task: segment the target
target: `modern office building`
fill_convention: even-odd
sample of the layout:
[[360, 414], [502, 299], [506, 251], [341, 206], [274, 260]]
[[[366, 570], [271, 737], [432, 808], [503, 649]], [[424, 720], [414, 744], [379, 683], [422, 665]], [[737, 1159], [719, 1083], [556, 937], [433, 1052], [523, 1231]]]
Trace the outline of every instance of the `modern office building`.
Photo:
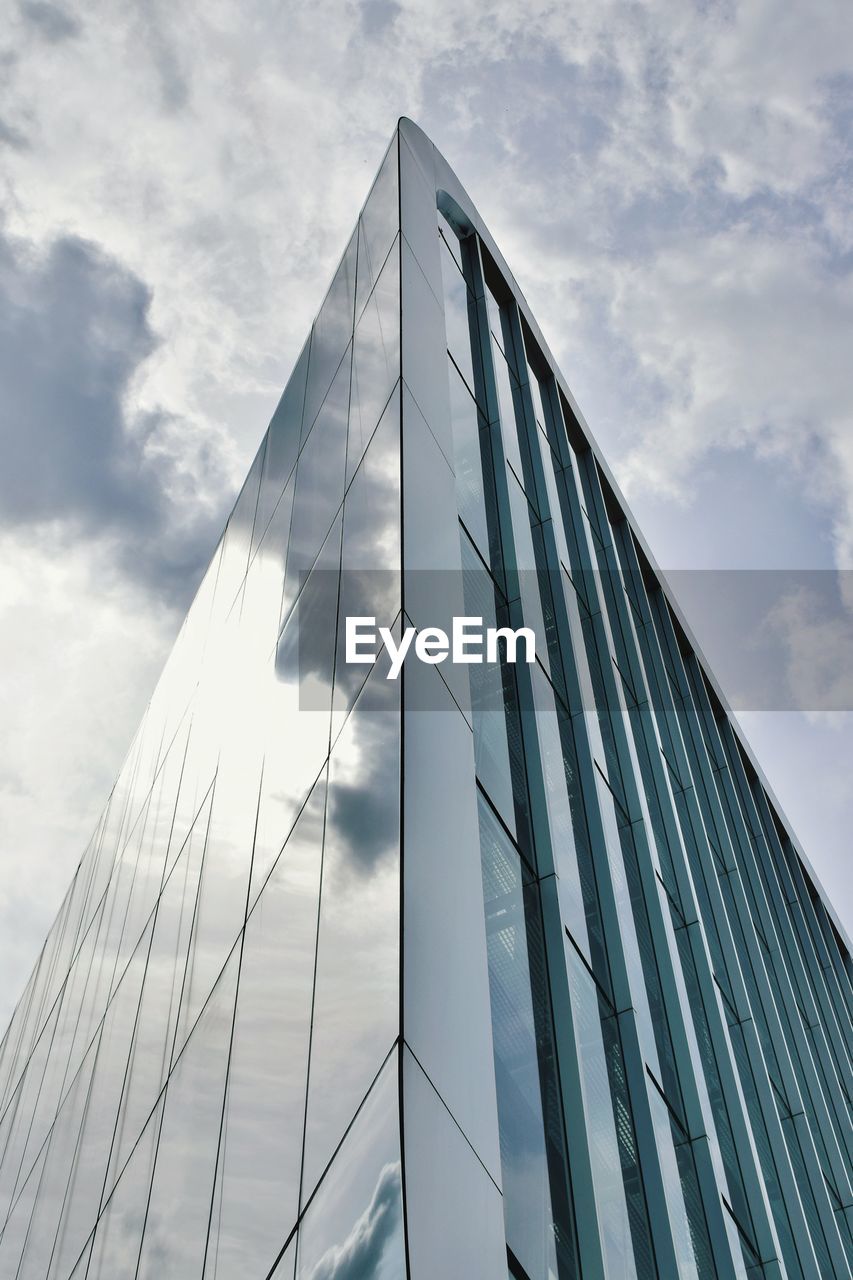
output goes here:
[[[708, 1280], [846, 1277], [851, 1266], [851, 987], [849, 946], [620, 496], [511, 273], [459, 181], [420, 129], [401, 121], [110, 797], [0, 1048], [0, 1277], [4, 1280], [398, 1280]], [[536, 630], [536, 663], [407, 664], [391, 681], [386, 650], [369, 666], [345, 662], [343, 619], [370, 615], [391, 628], [443, 626], [464, 615]]]

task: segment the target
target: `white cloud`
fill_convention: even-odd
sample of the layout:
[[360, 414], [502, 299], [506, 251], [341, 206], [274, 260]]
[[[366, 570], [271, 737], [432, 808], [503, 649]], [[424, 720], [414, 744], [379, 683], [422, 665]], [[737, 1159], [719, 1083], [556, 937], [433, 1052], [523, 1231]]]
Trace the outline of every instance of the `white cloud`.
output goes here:
[[64, 546], [60, 535], [35, 541], [30, 530], [0, 534], [0, 663], [5, 674], [0, 751], [0, 1022], [8, 1017], [99, 815], [178, 628], [179, 616], [115, 573], [111, 555], [88, 543]]
[[[851, 62], [845, 5], [761, 0], [689, 8], [672, 0], [570, 4], [501, 0], [488, 11], [474, 1], [359, 5], [327, 0], [310, 6], [217, 0], [204, 6], [118, 6], [95, 0], [70, 30], [59, 4], [23, 4], [4, 31], [0, 150], [5, 231], [47, 251], [59, 236], [82, 236], [151, 291], [148, 324], [159, 343], [138, 366], [121, 400], [129, 422], [157, 411], [185, 506], [223, 503], [223, 474], [237, 487], [292, 365], [399, 113], [418, 118], [456, 167], [500, 243], [616, 471], [634, 489], [689, 505], [694, 477], [715, 448], [773, 455], [802, 475], [803, 500], [831, 513], [838, 564], [853, 559], [853, 452], [844, 330], [850, 325], [850, 184], [844, 164], [844, 96]], [[8, 945], [19, 977], [42, 939], [42, 897], [60, 893], [121, 758], [174, 628], [170, 614], [121, 578], [98, 576], [109, 562], [98, 541], [46, 550], [10, 533], [5, 544], [12, 591], [51, 581], [45, 600], [15, 607], [4, 634], [8, 716], [24, 736], [5, 735], [20, 794], [0, 798], [7, 834], [5, 888], [40, 918]], [[41, 634], [62, 636], [63, 692], [38, 681]], [[19, 848], [27, 848], [40, 877], [12, 886]], [[43, 763], [55, 751], [57, 774], [64, 790], [44, 794]]]
[[379, 1275], [383, 1258], [397, 1242], [397, 1257], [392, 1257], [392, 1265], [399, 1264], [402, 1244], [400, 1239], [402, 1223], [401, 1204], [401, 1175], [400, 1164], [386, 1164], [382, 1169], [369, 1204], [353, 1225], [343, 1242], [328, 1249], [312, 1269], [311, 1280], [356, 1280], [369, 1275]]
[[635, 335], [642, 367], [667, 388], [667, 400], [655, 421], [637, 424], [640, 433], [620, 465], [627, 484], [648, 484], [676, 491], [690, 484], [691, 473], [714, 448], [739, 448], [786, 459], [800, 470], [814, 499], [832, 503], [837, 514], [839, 558], [843, 555], [846, 523], [853, 508], [853, 490], [844, 471], [845, 446], [853, 426], [849, 399], [848, 338], [853, 322], [853, 281], [828, 270], [824, 254], [807, 237], [777, 238], [740, 226], [715, 234], [692, 246], [676, 246], [623, 273], [613, 297], [612, 320], [618, 331]]
[[793, 705], [803, 709], [807, 717], [835, 719], [840, 726], [853, 708], [853, 668], [849, 659], [853, 650], [853, 621], [847, 611], [829, 608], [825, 593], [802, 584], [785, 593], [768, 615], [765, 623], [780, 639], [784, 647], [787, 682], [794, 698]]

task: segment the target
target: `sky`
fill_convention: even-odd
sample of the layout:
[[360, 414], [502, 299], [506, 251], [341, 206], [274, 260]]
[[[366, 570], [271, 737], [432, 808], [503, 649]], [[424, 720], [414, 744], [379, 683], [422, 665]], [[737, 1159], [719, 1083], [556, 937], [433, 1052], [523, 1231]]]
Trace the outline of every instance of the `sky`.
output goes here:
[[[848, 932], [853, 932], [853, 631], [853, 360], [853, 29], [847, 0], [548, 1], [394, 0], [218, 0], [180, 6], [155, 0], [6, 0], [0, 38], [0, 1025], [5, 1024], [107, 795], [234, 498], [290, 372], [400, 114], [419, 122], [456, 170], [501, 248], [661, 566], [680, 571], [723, 569], [823, 571], [782, 591], [772, 615], [785, 688], [777, 709], [738, 703], [746, 734]], [[716, 612], [687, 573], [685, 608], [702, 643]]]

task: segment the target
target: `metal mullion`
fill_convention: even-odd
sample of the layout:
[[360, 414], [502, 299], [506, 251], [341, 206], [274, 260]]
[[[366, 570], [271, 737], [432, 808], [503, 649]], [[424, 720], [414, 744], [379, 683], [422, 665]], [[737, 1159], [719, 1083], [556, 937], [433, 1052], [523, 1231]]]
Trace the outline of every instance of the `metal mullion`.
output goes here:
[[[799, 1080], [804, 1105], [808, 1097], [814, 1121], [818, 1126], [836, 1185], [841, 1191], [850, 1189], [847, 1163], [842, 1157], [839, 1145], [839, 1138], [803, 1027], [793, 987], [793, 978], [795, 974], [804, 982], [800, 958], [779, 934], [773, 920], [774, 913], [780, 926], [784, 924], [772, 910], [765, 893], [761, 892], [758, 902], [762, 917], [762, 927], [766, 935], [772, 936], [775, 944], [771, 949], [770, 959], [784, 1006], [784, 1011], [796, 1055], [792, 1055], [793, 1069]], [[724, 724], [724, 743], [729, 749], [730, 768], [744, 787], [747, 783], [740, 754], [736, 747], [730, 726]], [[756, 854], [750, 844], [751, 879], [758, 895], [761, 889]], [[759, 815], [748, 787], [744, 798], [752, 807], [752, 816], [758, 823]], [[788, 953], [786, 964], [783, 949]]]
[[[699, 1056], [668, 912], [664, 912], [654, 876], [655, 864], [648, 834], [651, 824], [622, 690], [609, 661], [612, 645], [606, 598], [603, 588], [593, 630], [599, 635], [598, 647], [606, 650], [608, 662], [601, 664], [611, 724], [614, 731], [623, 779], [630, 792], [628, 799], [631, 810], [640, 814], [631, 823], [646, 908], [676, 1063], [689, 1136], [714, 1132], [710, 1103], [704, 1088]], [[718, 1261], [725, 1257], [730, 1243], [721, 1208], [719, 1179], [722, 1174], [722, 1163], [715, 1139], [713, 1152], [709, 1141], [696, 1147], [696, 1166], [706, 1220]], [[695, 896], [679, 831], [676, 845], [681, 857], [681, 879], [688, 893], [681, 895], [691, 920], [696, 918]], [[600, 519], [607, 517], [596, 476], [587, 476], [588, 488]], [[608, 560], [607, 573], [618, 571], [612, 539], [606, 541], [600, 555]], [[668, 779], [663, 778], [672, 812], [674, 805]]]
[[782, 872], [790, 885], [793, 901], [784, 892], [782, 885], [777, 886], [781, 902], [776, 902], [785, 944], [798, 974], [801, 991], [808, 994], [806, 1005], [810, 1027], [824, 1038], [825, 1051], [816, 1053], [817, 1064], [823, 1074], [828, 1065], [832, 1067], [836, 1078], [834, 1082], [826, 1078], [828, 1105], [835, 1110], [839, 1147], [847, 1149], [847, 1165], [853, 1158], [853, 1151], [845, 1138], [845, 1131], [849, 1126], [849, 1109], [839, 1113], [835, 1084], [848, 1101], [853, 1093], [853, 1074], [835, 1013], [831, 1003], [811, 937], [805, 928], [801, 909], [782, 843], [775, 828], [766, 795], [759, 784], [753, 785], [753, 795], [766, 840], [766, 852], [772, 867], [782, 880]]
[[[581, 1269], [592, 1280], [605, 1280], [603, 1244], [595, 1196], [582, 1088], [573, 1031], [574, 1024], [563, 940], [563, 926], [559, 887], [550, 840], [542, 763], [532, 711], [533, 697], [530, 672], [524, 663], [517, 670], [522, 739], [528, 778], [530, 811], [541, 896], [543, 931], [553, 1017], [557, 1067], [560, 1084], [563, 1122], [566, 1132], [566, 1149], [575, 1215], [575, 1235]], [[483, 380], [493, 453], [496, 494], [509, 606], [517, 615], [521, 597], [497, 391], [478, 241], [468, 259], [478, 314], [480, 376]], [[515, 424], [505, 423], [504, 430], [515, 430]]]
[[[779, 1248], [770, 1208], [759, 1172], [758, 1157], [744, 1113], [744, 1102], [738, 1086], [725, 1022], [716, 992], [708, 946], [696, 903], [692, 874], [683, 845], [679, 844], [683, 864], [676, 867], [682, 900], [688, 903], [690, 918], [687, 923], [688, 937], [705, 1009], [705, 1013], [723, 1092], [723, 1100], [735, 1140], [738, 1164], [753, 1216], [758, 1246], [763, 1257], [776, 1256]], [[690, 781], [684, 793], [692, 809], [691, 820], [698, 819], [702, 836], [704, 829], [680, 732], [675, 732], [672, 739], [679, 755], [679, 768]], [[634, 632], [632, 619], [624, 601], [616, 590], [611, 593], [612, 607], [622, 611], [625, 624]], [[654, 741], [655, 716], [643, 677], [643, 689], [647, 696], [640, 715], [650, 726]], [[664, 781], [676, 824], [681, 823], [675, 807], [668, 777], [664, 770]]]
[[[763, 1257], [769, 1247], [778, 1248], [772, 1212], [768, 1205], [762, 1177], [760, 1186], [756, 1186], [753, 1174], [758, 1174], [761, 1169], [742, 1092], [737, 1082], [738, 1074], [724, 1019], [719, 1018], [716, 1025], [717, 1037], [726, 1054], [718, 1055], [718, 1064], [724, 1062], [729, 1083], [728, 1096], [731, 1103], [736, 1092], [737, 1106], [728, 1105], [730, 1120], [739, 1136], [741, 1153], [745, 1147], [750, 1153], [750, 1176], [754, 1220], [757, 1206], [761, 1206], [769, 1233], [764, 1242], [758, 1241]], [[723, 898], [720, 892], [718, 871], [708, 848], [699, 842], [697, 852], [703, 865], [706, 885], [714, 912], [721, 946], [728, 952], [727, 965], [730, 980], [737, 978], [735, 999], [740, 1008], [749, 1008], [749, 998], [743, 980]], [[777, 1111], [766, 1078], [754, 1081], [779, 1177], [780, 1159], [787, 1185], [786, 1208], [799, 1203], [789, 1158]], [[706, 800], [718, 802], [712, 764], [703, 745], [696, 747], [696, 762], [704, 762], [709, 784], [705, 791]], [[692, 698], [685, 697], [683, 711], [700, 737], [699, 714]], [[749, 1017], [741, 1017], [740, 1021], [759, 1056], [761, 1052], [755, 1029]], [[649, 609], [650, 652], [661, 660], [652, 614]], [[665, 638], [674, 646], [675, 637], [667, 610], [664, 625], [670, 633]], [[804, 1216], [800, 1227], [808, 1234]], [[706, 1011], [714, 1006], [709, 1001]], [[741, 1171], [746, 1166], [741, 1158]], [[696, 789], [694, 785], [693, 796], [696, 801]], [[703, 938], [703, 950], [707, 945]]]
[[[677, 1269], [665, 1185], [645, 1081], [645, 1052], [635, 1004], [636, 983], [643, 984], [642, 969], [632, 977], [625, 955], [622, 932], [628, 922], [621, 918], [613, 890], [611, 858], [621, 865], [622, 849], [612, 832], [608, 840], [605, 827], [600, 826], [600, 814], [605, 811], [594, 803], [585, 807], [594, 828], [591, 832], [593, 849], [612, 849], [611, 853], [597, 859], [597, 876], [600, 890], [604, 888], [602, 913], [611, 969], [616, 956], [621, 980], [614, 978], [614, 994], [623, 1044], [628, 1084], [634, 1116], [641, 1170], [650, 1206], [649, 1223], [662, 1275], [675, 1274]], [[644, 897], [652, 928], [656, 958], [660, 960], [660, 915], [657, 921], [658, 934], [655, 938], [654, 908], [649, 912], [649, 898], [652, 891], [659, 910], [659, 899], [653, 878], [653, 865], [644, 834], [648, 813], [636, 782], [639, 764], [630, 747], [624, 718], [627, 714], [623, 696], [608, 662], [603, 678], [620, 708], [619, 718], [611, 714], [611, 722], [622, 740], [623, 776], [628, 775], [634, 786], [633, 807], [643, 816], [631, 824], [634, 832], [641, 831], [645, 848], [639, 852], [638, 863], [645, 876]], [[608, 803], [601, 795], [599, 782], [591, 766], [597, 754], [604, 760], [603, 742], [596, 716], [581, 708], [572, 718], [581, 771], [586, 764], [587, 780], [581, 779], [582, 790], [594, 795], [598, 793], [600, 806]], [[577, 644], [572, 644], [568, 616], [557, 606], [557, 626], [564, 654], [564, 669], [585, 661], [585, 642], [580, 632]], [[600, 627], [606, 629], [606, 620], [598, 593], [596, 574], [589, 575], [594, 593], [590, 598], [591, 617], [598, 618]], [[580, 501], [575, 460], [570, 473], [574, 484], [567, 492], [568, 501], [576, 514]], [[581, 520], [580, 530], [586, 563], [595, 565], [595, 551]], [[673, 972], [670, 955], [665, 985], [671, 985]], [[708, 1220], [708, 1206], [703, 1205]], [[593, 789], [590, 793], [590, 772]]]
[[817, 964], [821, 971], [824, 985], [844, 1041], [845, 1055], [848, 1059], [853, 1055], [853, 1026], [851, 1022], [851, 1006], [846, 983], [842, 983], [830, 950], [830, 945], [824, 935], [821, 919], [808, 892], [802, 865], [794, 847], [789, 844], [788, 858], [797, 896], [799, 911], [803, 929], [807, 931], [813, 947]]
[[[757, 924], [753, 917], [745, 892], [742, 876], [739, 869], [733, 871], [729, 876], [736, 911], [740, 918], [745, 944], [749, 953], [758, 997], [763, 1008], [766, 1025], [781, 1072], [793, 1115], [804, 1109], [796, 1073], [765, 968], [765, 960], [757, 941]], [[842, 1269], [846, 1264], [838, 1228], [834, 1220], [810, 1132], [810, 1141], [806, 1143], [803, 1155], [809, 1177], [809, 1182], [819, 1209], [824, 1233], [828, 1233], [827, 1242]], [[743, 848], [746, 824], [738, 809], [730, 812], [730, 821], [740, 820], [742, 824], [739, 845]], [[710, 711], [710, 701], [703, 681], [698, 684], [697, 693], [706, 703], [706, 711]], [[729, 773], [728, 764], [725, 769], [717, 772], [717, 776]], [[734, 792], [733, 780], [729, 778], [730, 795]]]

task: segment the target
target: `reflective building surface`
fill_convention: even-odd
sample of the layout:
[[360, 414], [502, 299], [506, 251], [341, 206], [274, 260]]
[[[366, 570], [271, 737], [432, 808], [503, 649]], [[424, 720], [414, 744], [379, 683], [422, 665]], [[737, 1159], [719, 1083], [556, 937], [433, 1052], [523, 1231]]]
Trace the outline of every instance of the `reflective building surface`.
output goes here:
[[[99, 822], [0, 1047], [0, 1276], [5, 1280], [481, 1280], [843, 1278], [851, 1269], [851, 988], [848, 944], [645, 547], [507, 266], [454, 173], [416, 126], [401, 121]], [[407, 666], [392, 682], [384, 651], [370, 668], [343, 661], [343, 617], [370, 614], [387, 627], [442, 625], [460, 613], [537, 629], [536, 664]]]

